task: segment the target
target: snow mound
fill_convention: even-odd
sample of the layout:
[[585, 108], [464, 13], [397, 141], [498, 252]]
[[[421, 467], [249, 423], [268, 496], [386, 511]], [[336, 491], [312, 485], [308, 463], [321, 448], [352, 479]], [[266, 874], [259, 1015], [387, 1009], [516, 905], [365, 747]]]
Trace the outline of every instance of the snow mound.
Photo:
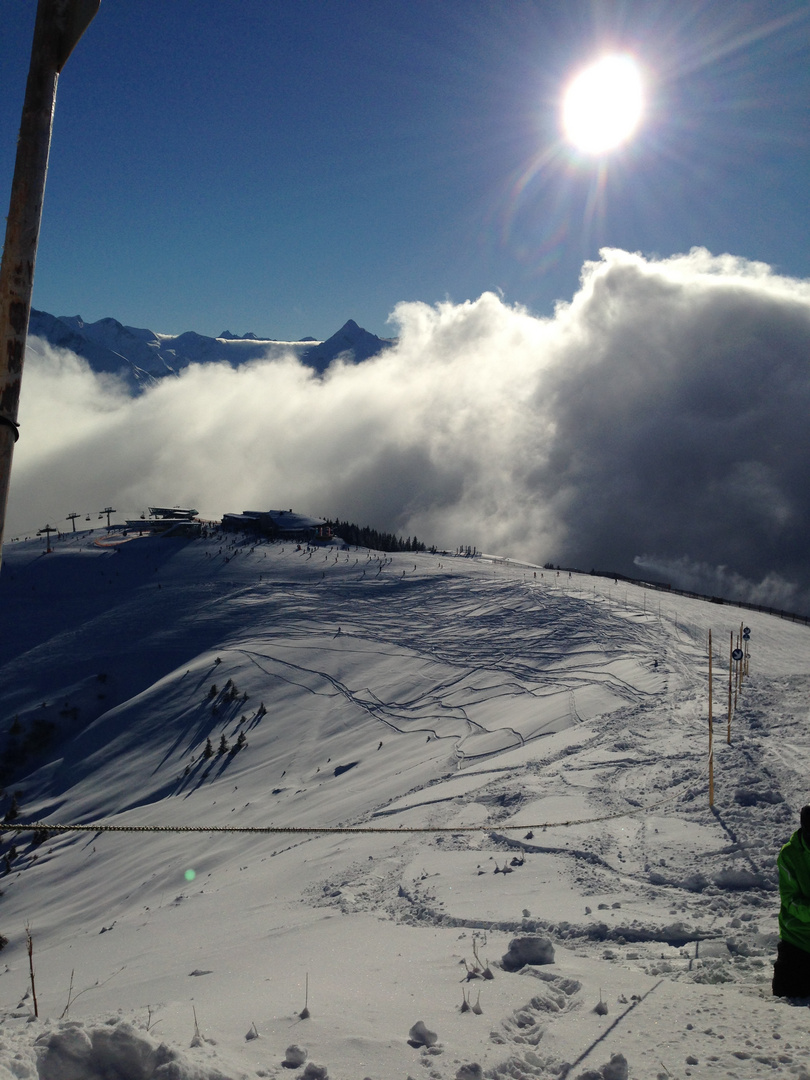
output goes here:
[[0, 1080], [108, 1080], [111, 1076], [119, 1080], [227, 1080], [224, 1074], [207, 1064], [198, 1064], [179, 1051], [156, 1041], [127, 1022], [117, 1021], [89, 1027], [79, 1021], [66, 1021], [40, 1035], [32, 1046], [14, 1038], [11, 1031], [0, 1037]]
[[524, 965], [545, 965], [554, 963], [554, 948], [550, 939], [541, 935], [533, 934], [514, 938], [510, 943], [508, 950], [502, 957], [501, 964], [504, 970], [511, 972], [519, 971]]

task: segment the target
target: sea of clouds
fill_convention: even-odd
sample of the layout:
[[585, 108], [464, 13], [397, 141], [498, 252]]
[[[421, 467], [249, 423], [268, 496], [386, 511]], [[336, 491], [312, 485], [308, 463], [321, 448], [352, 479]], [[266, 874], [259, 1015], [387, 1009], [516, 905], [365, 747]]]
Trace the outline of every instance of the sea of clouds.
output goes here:
[[396, 347], [359, 366], [336, 361], [322, 379], [292, 357], [243, 366], [197, 365], [135, 398], [113, 379], [96, 375], [75, 355], [29, 340], [6, 538], [64, 522], [67, 514], [112, 506], [132, 516], [151, 504], [192, 505], [211, 518], [231, 510], [282, 508], [354, 521], [451, 548], [461, 544], [526, 560], [647, 575], [684, 587], [810, 611], [810, 282], [781, 277], [764, 264], [700, 249], [661, 260], [611, 249], [583, 267], [579, 292], [545, 319], [487, 293], [469, 303], [400, 303], [391, 316], [399, 337]]

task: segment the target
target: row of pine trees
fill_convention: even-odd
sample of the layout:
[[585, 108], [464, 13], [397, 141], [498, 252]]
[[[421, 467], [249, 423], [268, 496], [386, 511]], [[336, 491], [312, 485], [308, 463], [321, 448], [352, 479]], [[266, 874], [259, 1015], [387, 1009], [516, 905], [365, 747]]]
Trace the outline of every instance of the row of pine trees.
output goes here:
[[414, 536], [404, 540], [394, 534], [380, 532], [367, 526], [361, 527], [353, 523], [336, 521], [327, 522], [335, 535], [351, 546], [367, 547], [375, 550], [387, 552], [417, 552], [426, 550], [426, 545]]

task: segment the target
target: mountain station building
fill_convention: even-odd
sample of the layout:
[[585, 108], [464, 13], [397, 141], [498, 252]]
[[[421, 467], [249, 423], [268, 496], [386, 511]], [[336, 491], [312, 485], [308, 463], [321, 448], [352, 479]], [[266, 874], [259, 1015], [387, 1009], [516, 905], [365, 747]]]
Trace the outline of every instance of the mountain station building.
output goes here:
[[321, 543], [329, 541], [333, 536], [325, 519], [307, 517], [288, 510], [246, 511], [239, 514], [233, 513], [224, 515], [222, 521], [223, 529], [251, 532], [273, 539]]
[[177, 535], [195, 535], [201, 531], [202, 525], [196, 518], [198, 511], [192, 508], [166, 507], [148, 507], [149, 517], [126, 521], [125, 527], [127, 531], [150, 532]]

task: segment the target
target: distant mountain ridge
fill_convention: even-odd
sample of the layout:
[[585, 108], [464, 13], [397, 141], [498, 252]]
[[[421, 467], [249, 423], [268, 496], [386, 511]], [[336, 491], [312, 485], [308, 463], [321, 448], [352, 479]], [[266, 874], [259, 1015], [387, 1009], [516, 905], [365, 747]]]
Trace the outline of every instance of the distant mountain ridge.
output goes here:
[[225, 329], [217, 339], [189, 331], [179, 335], [167, 335], [147, 329], [127, 326], [110, 317], [88, 324], [78, 316], [55, 316], [32, 308], [29, 323], [29, 336], [39, 337], [55, 347], [68, 349], [85, 359], [96, 372], [114, 374], [124, 378], [133, 393], [139, 393], [166, 376], [175, 376], [187, 366], [196, 363], [225, 362], [234, 367], [258, 358], [276, 358], [291, 352], [321, 375], [337, 356], [344, 355], [359, 364], [393, 345], [392, 339], [382, 339], [360, 327], [354, 320], [348, 320], [333, 336], [321, 342], [309, 337], [295, 342], [259, 337], [251, 332], [238, 336]]

